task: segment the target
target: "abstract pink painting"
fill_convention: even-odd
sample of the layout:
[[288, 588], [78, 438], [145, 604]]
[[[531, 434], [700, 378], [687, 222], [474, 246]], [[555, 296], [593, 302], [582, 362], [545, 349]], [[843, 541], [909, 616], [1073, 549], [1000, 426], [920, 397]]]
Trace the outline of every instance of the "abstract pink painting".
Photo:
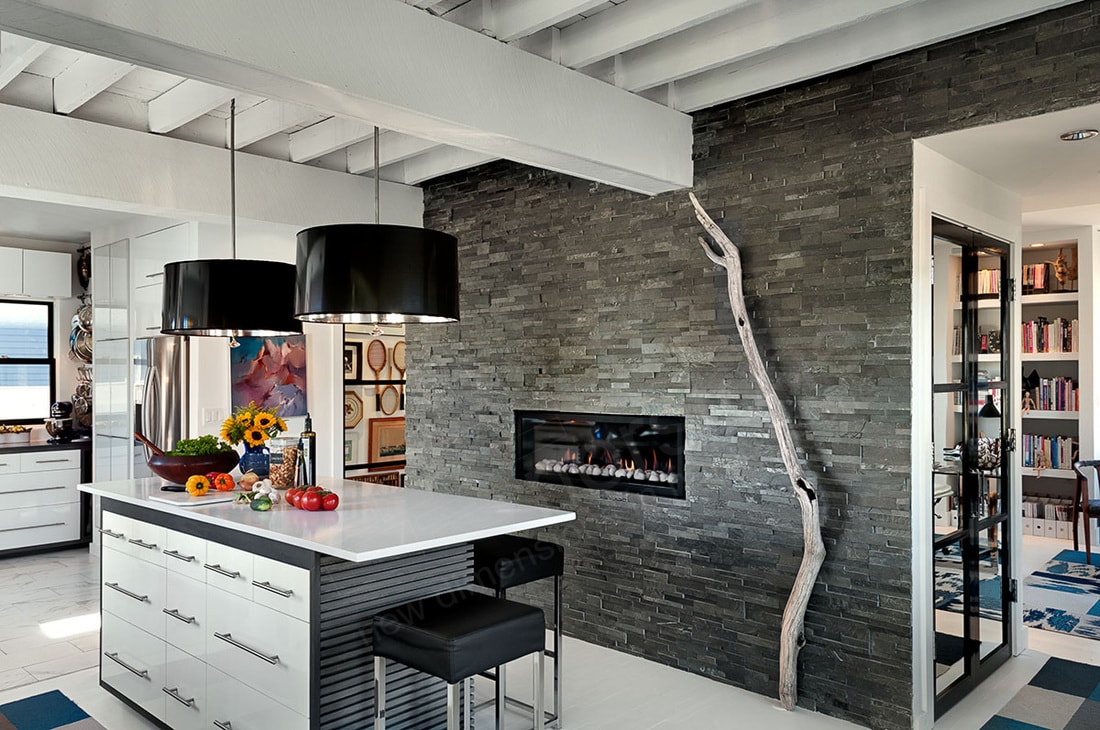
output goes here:
[[284, 418], [305, 415], [307, 411], [306, 386], [306, 335], [292, 335], [284, 337], [259, 338], [247, 337], [238, 338], [240, 345], [230, 350], [231, 380], [231, 407], [246, 406], [252, 401], [262, 408], [266, 409], [278, 407], [278, 415]]

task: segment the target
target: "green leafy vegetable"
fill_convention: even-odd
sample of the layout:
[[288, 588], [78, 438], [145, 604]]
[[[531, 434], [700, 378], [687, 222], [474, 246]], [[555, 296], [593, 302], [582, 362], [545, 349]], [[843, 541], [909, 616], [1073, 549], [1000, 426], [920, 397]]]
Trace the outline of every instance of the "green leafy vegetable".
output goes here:
[[231, 446], [212, 435], [204, 435], [194, 439], [182, 439], [177, 442], [175, 448], [166, 454], [172, 456], [195, 456], [208, 455], [227, 452], [232, 450]]

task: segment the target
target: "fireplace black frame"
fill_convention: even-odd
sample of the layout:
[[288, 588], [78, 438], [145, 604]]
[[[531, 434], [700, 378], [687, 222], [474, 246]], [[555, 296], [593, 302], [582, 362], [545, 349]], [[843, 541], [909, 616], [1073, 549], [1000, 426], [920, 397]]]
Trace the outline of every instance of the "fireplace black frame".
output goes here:
[[[535, 410], [516, 410], [515, 415], [515, 477], [522, 480], [576, 486], [593, 489], [619, 491], [686, 500], [685, 459], [685, 419], [680, 416], [665, 416], [583, 413]], [[663, 434], [665, 443], [673, 452], [675, 482], [655, 482], [582, 474], [540, 471], [535, 468], [535, 426], [556, 423], [569, 427], [585, 426], [602, 430], [607, 426], [607, 433], [614, 434], [615, 427], [638, 428], [643, 436], [656, 431]], [[632, 439], [612, 436], [607, 439], [618, 453], [634, 444]], [[565, 448], [577, 445], [575, 439], [564, 436], [559, 445]], [[593, 441], [603, 440], [603, 436], [594, 436]]]

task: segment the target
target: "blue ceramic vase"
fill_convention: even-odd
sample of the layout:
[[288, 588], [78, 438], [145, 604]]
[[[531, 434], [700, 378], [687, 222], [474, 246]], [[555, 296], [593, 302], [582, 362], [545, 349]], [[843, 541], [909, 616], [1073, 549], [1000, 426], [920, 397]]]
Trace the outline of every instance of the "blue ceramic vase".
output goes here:
[[270, 470], [269, 453], [269, 449], [265, 446], [252, 446], [245, 443], [245, 453], [240, 457], [239, 467], [242, 475], [250, 470], [262, 479], [268, 478]]

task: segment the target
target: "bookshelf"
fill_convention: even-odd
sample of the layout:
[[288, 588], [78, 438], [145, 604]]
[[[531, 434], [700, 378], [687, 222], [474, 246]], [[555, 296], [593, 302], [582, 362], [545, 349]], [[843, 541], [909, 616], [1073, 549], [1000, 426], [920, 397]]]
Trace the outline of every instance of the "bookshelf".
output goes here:
[[1091, 277], [1080, 275], [1091, 268], [1091, 232], [1086, 228], [1026, 233], [1021, 252], [1019, 355], [1020, 359], [1020, 436], [1018, 448], [1023, 506], [1023, 534], [1073, 539], [1070, 508], [1076, 480], [1070, 464], [1076, 454], [1093, 455], [1095, 446], [1092, 433], [1093, 413], [1092, 342]]

